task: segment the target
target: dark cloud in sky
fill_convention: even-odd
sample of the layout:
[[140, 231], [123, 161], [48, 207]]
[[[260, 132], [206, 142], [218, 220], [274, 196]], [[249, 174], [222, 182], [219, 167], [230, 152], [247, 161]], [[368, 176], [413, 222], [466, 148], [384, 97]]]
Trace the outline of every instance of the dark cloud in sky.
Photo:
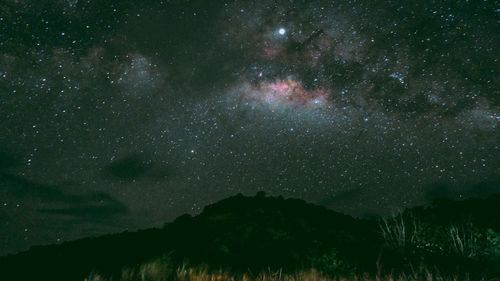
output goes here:
[[135, 179], [143, 175], [151, 166], [145, 163], [139, 158], [133, 156], [129, 156], [118, 160], [110, 164], [106, 169], [109, 174], [115, 177], [122, 179], [130, 180]]
[[184, 213], [197, 213], [207, 204], [240, 192], [250, 195], [262, 190], [270, 194], [297, 197], [354, 215], [385, 214], [414, 205], [430, 203], [438, 194], [458, 198], [497, 192], [500, 168], [498, 126], [500, 121], [498, 8], [495, 1], [472, 2], [424, 1], [128, 1], [7, 1], [0, 6], [0, 137], [0, 235], [8, 238], [0, 254], [16, 252], [38, 243], [52, 243], [80, 237], [160, 225]]
[[52, 208], [40, 209], [39, 212], [43, 213], [61, 215], [66, 215], [81, 219], [85, 219], [91, 222], [103, 222], [109, 223], [112, 216], [119, 214], [123, 214], [128, 212], [128, 208], [107, 194], [103, 193], [96, 193], [86, 197], [79, 198], [80, 204], [72, 204], [65, 208]]
[[146, 157], [136, 154], [132, 154], [116, 159], [104, 169], [103, 177], [113, 179], [128, 181], [141, 180], [168, 180], [175, 176], [175, 172], [166, 165], [162, 165], [151, 161]]

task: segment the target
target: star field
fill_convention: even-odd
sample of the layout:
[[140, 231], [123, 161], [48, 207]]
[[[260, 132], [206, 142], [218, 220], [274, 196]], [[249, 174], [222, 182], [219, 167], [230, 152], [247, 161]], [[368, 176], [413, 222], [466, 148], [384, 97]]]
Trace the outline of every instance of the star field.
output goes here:
[[0, 254], [15, 253], [37, 244], [55, 243], [88, 236], [158, 226], [184, 213], [199, 213], [205, 205], [238, 193], [254, 194], [258, 191], [302, 199], [357, 216], [385, 214], [419, 204], [428, 204], [440, 195], [458, 198], [481, 196], [500, 191], [500, 146], [498, 128], [500, 123], [499, 42], [499, 10], [496, 1], [405, 1], [224, 1], [8, 1], [0, 6], [0, 237]]

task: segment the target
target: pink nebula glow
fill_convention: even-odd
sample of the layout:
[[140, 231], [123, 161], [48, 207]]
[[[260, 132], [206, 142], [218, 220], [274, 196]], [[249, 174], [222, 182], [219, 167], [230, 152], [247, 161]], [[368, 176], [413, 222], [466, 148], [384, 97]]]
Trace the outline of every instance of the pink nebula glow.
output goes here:
[[287, 79], [279, 79], [272, 82], [262, 82], [255, 86], [250, 86], [242, 92], [245, 100], [264, 105], [265, 104], [275, 107], [280, 106], [290, 108], [311, 108], [331, 107], [331, 103], [328, 99], [329, 91], [325, 89], [316, 89], [310, 90], [303, 87], [301, 83], [288, 77]]

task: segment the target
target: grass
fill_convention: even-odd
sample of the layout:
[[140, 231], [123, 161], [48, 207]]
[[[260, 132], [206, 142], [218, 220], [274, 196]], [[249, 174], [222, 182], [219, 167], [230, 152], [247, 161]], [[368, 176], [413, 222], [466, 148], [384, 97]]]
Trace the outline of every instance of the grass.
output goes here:
[[[256, 273], [249, 272], [243, 273], [235, 273], [228, 270], [211, 270], [207, 265], [190, 266], [185, 263], [176, 267], [171, 264], [169, 259], [162, 258], [131, 268], [123, 268], [119, 277], [106, 277], [97, 273], [90, 274], [84, 281], [346, 281], [348, 280], [359, 281], [456, 281], [460, 280], [467, 281], [473, 281], [466, 275], [446, 275], [441, 273], [436, 269], [430, 269], [422, 267], [412, 269], [410, 273], [395, 274], [393, 273], [384, 275], [380, 274], [371, 275], [367, 273], [348, 276], [339, 276], [333, 277], [323, 273], [313, 268], [290, 273], [285, 273], [282, 269], [274, 270], [268, 269], [268, 270]], [[479, 281], [486, 281], [486, 279], [473, 279]], [[487, 281], [498, 280], [496, 279], [491, 279]]]
[[387, 218], [383, 218], [379, 224], [382, 236], [385, 242], [390, 246], [396, 248], [403, 249], [421, 244], [425, 241], [422, 236], [421, 238], [422, 230], [421, 223], [417, 219], [412, 216], [410, 218], [406, 218], [400, 214]]
[[[36, 280], [40, 274], [50, 275], [52, 280], [121, 281], [292, 281], [324, 281], [357, 280], [361, 281], [452, 280], [500, 280], [500, 223], [492, 214], [500, 212], [500, 195], [489, 201], [445, 202], [436, 207], [411, 209], [388, 218], [373, 220], [357, 220], [295, 200], [275, 198], [236, 196], [209, 207], [197, 217], [185, 216], [168, 225], [164, 229], [138, 233], [126, 233], [96, 241], [87, 240], [64, 247], [54, 247], [44, 251], [35, 249], [28, 255], [11, 258], [3, 264], [11, 275], [20, 275], [16, 280]], [[32, 264], [34, 269], [29, 271], [23, 270], [25, 264]], [[64, 265], [55, 271], [52, 265]], [[492, 205], [483, 208], [478, 205]]]
[[468, 257], [472, 258], [477, 256], [480, 250], [479, 243], [480, 238], [477, 232], [462, 226], [452, 225], [449, 228], [449, 232], [452, 248], [455, 253], [459, 255], [464, 257]]
[[[433, 227], [423, 223], [411, 214], [406, 213], [379, 220], [379, 227], [380, 233], [385, 248], [397, 251], [401, 257], [398, 271], [383, 267], [383, 259], [376, 262], [373, 267], [373, 272], [360, 272], [354, 267], [342, 260], [335, 250], [313, 260], [310, 269], [300, 269], [294, 272], [286, 272], [282, 269], [275, 270], [269, 269], [259, 272], [236, 272], [229, 270], [213, 269], [206, 265], [175, 264], [168, 256], [160, 258], [132, 267], [122, 268], [120, 272], [110, 276], [92, 273], [84, 281], [345, 281], [349, 280], [362, 281], [431, 281], [486, 280], [491, 281], [500, 279], [487, 279], [476, 276], [472, 277], [465, 271], [456, 268], [456, 274], [452, 271], [443, 271], [436, 265], [422, 260], [415, 262], [411, 259], [405, 259], [413, 255], [419, 255], [425, 252], [453, 253], [453, 255], [466, 259], [473, 259], [481, 257], [485, 245], [489, 247], [487, 252], [496, 257], [500, 252], [500, 235], [490, 229], [487, 236], [482, 234], [479, 229], [470, 224], [452, 224]], [[480, 244], [484, 239], [488, 243], [484, 245]]]
[[494, 242], [486, 241], [487, 234], [470, 223], [442, 225], [424, 225], [411, 214], [406, 215], [400, 214], [389, 218], [382, 218], [379, 223], [380, 233], [386, 246], [404, 251], [407, 251], [418, 248], [430, 251], [439, 251], [443, 253], [452, 253], [458, 256], [466, 258], [474, 258], [478, 257], [482, 254], [484, 246], [488, 246], [483, 244], [493, 244]]

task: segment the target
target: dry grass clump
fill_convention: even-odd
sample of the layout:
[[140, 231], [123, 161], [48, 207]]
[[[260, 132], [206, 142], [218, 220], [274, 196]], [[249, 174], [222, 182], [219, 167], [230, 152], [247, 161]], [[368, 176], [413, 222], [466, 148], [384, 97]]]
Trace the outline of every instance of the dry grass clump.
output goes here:
[[89, 275], [84, 281], [460, 281], [471, 281], [467, 276], [444, 276], [438, 272], [424, 269], [410, 274], [403, 274], [396, 276], [391, 274], [383, 276], [380, 275], [372, 276], [368, 274], [356, 275], [349, 277], [330, 277], [323, 274], [315, 269], [306, 270], [294, 273], [285, 273], [281, 270], [268, 270], [254, 274], [250, 273], [234, 274], [220, 269], [215, 271], [209, 270], [207, 266], [200, 266], [190, 267], [184, 264], [173, 269], [167, 261], [161, 259], [143, 264], [135, 268], [124, 268], [121, 273], [121, 278], [107, 278], [95, 273]]

